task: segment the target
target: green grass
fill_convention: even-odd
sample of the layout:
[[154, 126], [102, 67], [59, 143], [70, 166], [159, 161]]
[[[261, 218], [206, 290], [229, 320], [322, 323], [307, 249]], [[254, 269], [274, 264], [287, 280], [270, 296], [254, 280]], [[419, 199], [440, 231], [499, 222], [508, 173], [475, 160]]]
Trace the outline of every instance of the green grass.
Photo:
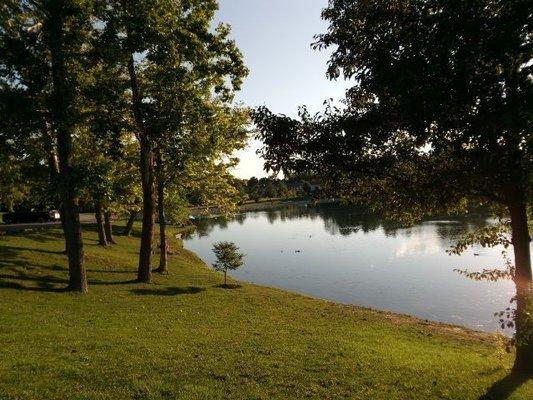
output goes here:
[[[182, 249], [174, 241], [169, 276], [156, 276], [153, 284], [134, 284], [139, 239], [118, 237], [118, 245], [105, 249], [97, 246], [95, 232], [85, 232], [87, 268], [90, 280], [90, 294], [84, 295], [62, 292], [67, 275], [60, 230], [44, 230], [0, 237], [0, 399], [393, 399], [477, 399], [493, 385], [508, 375], [512, 356], [501, 354], [490, 336], [386, 313], [335, 304], [279, 290], [244, 283], [236, 289], [220, 288], [221, 276], [209, 269], [193, 254]], [[510, 399], [533, 399], [533, 383], [512, 377], [500, 382], [499, 387], [510, 393]]]

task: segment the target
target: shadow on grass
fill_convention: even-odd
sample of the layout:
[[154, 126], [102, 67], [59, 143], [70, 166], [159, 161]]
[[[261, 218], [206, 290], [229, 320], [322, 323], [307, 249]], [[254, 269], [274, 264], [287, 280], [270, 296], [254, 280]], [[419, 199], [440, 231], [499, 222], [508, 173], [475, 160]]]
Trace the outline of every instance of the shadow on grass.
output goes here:
[[12, 275], [4, 274], [0, 274], [0, 280], [6, 280], [4, 279], [23, 281], [27, 281], [40, 283], [45, 284], [58, 284], [69, 283], [66, 279], [59, 278], [55, 276], [50, 275], [40, 276], [35, 276], [26, 274], [21, 272], [17, 272], [16, 274], [10, 274]]
[[[114, 236], [121, 237], [126, 237], [141, 238], [141, 230], [139, 226], [134, 226], [129, 236], [124, 233], [125, 227], [121, 224], [118, 225], [115, 223], [119, 221], [114, 221], [112, 228], [112, 232]], [[98, 232], [98, 226], [94, 223], [89, 224], [83, 224], [83, 230], [87, 232], [91, 232], [96, 233]], [[98, 242], [97, 238], [95, 241]]]
[[93, 280], [89, 279], [89, 285], [93, 285], [98, 286], [96, 285], [105, 286], [122, 285], [126, 285], [138, 283], [138, 280], [134, 279], [129, 280], [117, 281], [107, 281]]
[[57, 287], [54, 283], [48, 282], [38, 282], [37, 286], [25, 286], [20, 283], [11, 281], [0, 280], [0, 288], [7, 289], [12, 289], [24, 291], [45, 292], [63, 293], [67, 291], [67, 287]]
[[159, 289], [144, 288], [132, 289], [131, 292], [137, 295], [160, 296], [173, 296], [187, 294], [196, 294], [206, 290], [204, 288], [196, 287], [188, 286], [190, 287], [170, 287]]
[[[31, 240], [41, 243], [46, 243], [55, 240], [64, 238], [63, 233], [60, 229], [61, 227], [58, 229], [43, 228], [38, 230], [27, 230], [23, 232], [18, 232], [13, 235], [16, 236], [24, 237]], [[52, 228], [57, 228], [56, 226]]]
[[27, 251], [41, 253], [45, 254], [66, 255], [66, 253], [64, 250], [56, 251], [42, 249], [32, 248], [18, 247], [14, 246], [10, 246], [9, 249], [13, 251]]
[[242, 287], [242, 286], [238, 284], [218, 284], [220, 285], [216, 285], [213, 287], [220, 288], [229, 290], [238, 289]]
[[[0, 274], [0, 288], [34, 291], [38, 291], [61, 292], [65, 291], [68, 284], [68, 280], [51, 275], [36, 276], [16, 271], [16, 274]], [[89, 285], [102, 286], [125, 285], [137, 283], [137, 280], [107, 281], [95, 280], [89, 279]], [[36, 284], [36, 286], [27, 286], [21, 283], [24, 282], [32, 282]], [[62, 284], [62, 287], [57, 286]]]
[[479, 398], [479, 400], [504, 400], [508, 398], [511, 394], [523, 384], [533, 377], [526, 374], [514, 373], [510, 373], [510, 374], [498, 381], [493, 384], [484, 395]]
[[[68, 281], [67, 276], [68, 268], [57, 264], [48, 264], [45, 260], [47, 254], [54, 255], [61, 255], [62, 251], [57, 251], [13, 245], [0, 244], [0, 289], [8, 289], [24, 291], [61, 293], [67, 291]], [[137, 282], [133, 280], [108, 280], [92, 279], [90, 274], [94, 272], [106, 274], [125, 274], [134, 275], [136, 271], [108, 270], [88, 269], [90, 285], [127, 285]], [[20, 235], [33, 241], [45, 243], [57, 241], [57, 236], [52, 230]], [[60, 276], [53, 274], [60, 272]], [[46, 254], [42, 256], [38, 254]]]
[[93, 273], [110, 274], [126, 274], [133, 275], [137, 274], [137, 270], [114, 270], [96, 269], [89, 269], [85, 270], [89, 273]]

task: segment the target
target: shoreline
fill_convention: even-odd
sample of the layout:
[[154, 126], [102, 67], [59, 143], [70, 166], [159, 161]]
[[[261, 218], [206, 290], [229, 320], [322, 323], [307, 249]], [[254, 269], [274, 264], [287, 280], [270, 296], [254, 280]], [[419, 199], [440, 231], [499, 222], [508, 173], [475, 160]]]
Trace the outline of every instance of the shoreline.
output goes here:
[[[510, 336], [498, 331], [485, 331], [473, 328], [463, 325], [426, 319], [409, 314], [391, 311], [390, 310], [368, 307], [352, 303], [346, 303], [315, 296], [307, 293], [275, 286], [252, 282], [235, 278], [228, 274], [228, 276], [234, 283], [255, 286], [262, 288], [279, 291], [289, 294], [299, 296], [304, 298], [329, 304], [335, 306], [344, 307], [349, 309], [352, 308], [362, 311], [366, 311], [379, 314], [390, 318], [391, 321], [400, 321], [412, 323], [423, 326], [431, 327], [437, 329], [443, 329], [450, 332], [469, 334], [482, 338], [487, 339], [492, 342], [499, 336], [510, 339]], [[197, 257], [206, 268], [213, 271], [209, 264], [202, 259], [196, 252], [184, 246], [183, 248]]]

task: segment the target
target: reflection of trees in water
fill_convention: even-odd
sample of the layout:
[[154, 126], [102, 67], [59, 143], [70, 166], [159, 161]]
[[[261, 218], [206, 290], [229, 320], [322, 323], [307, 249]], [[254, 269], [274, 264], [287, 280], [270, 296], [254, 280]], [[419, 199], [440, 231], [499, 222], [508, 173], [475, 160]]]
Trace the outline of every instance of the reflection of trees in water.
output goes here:
[[[388, 237], [396, 237], [400, 232], [403, 237], [410, 237], [414, 235], [420, 235], [430, 227], [426, 224], [430, 221], [431, 225], [441, 243], [446, 245], [451, 241], [455, 240], [464, 232], [485, 226], [487, 222], [485, 217], [454, 218], [453, 221], [444, 219], [439, 221], [431, 220], [410, 227], [403, 227], [398, 224], [384, 220], [378, 215], [370, 213], [361, 208], [338, 205], [323, 205], [310, 208], [298, 206], [286, 206], [282, 208], [256, 212], [242, 213], [229, 217], [200, 218], [194, 222], [197, 228], [197, 236], [202, 237], [209, 235], [216, 226], [222, 230], [226, 229], [229, 223], [235, 221], [241, 225], [249, 219], [257, 219], [264, 215], [270, 224], [280, 221], [284, 222], [304, 219], [313, 221], [319, 219], [323, 221], [325, 230], [332, 235], [348, 236], [358, 232], [368, 233], [380, 229]], [[185, 236], [186, 240], [191, 236]]]
[[482, 217], [472, 217], [462, 217], [454, 218], [453, 221], [438, 221], [432, 220], [431, 224], [434, 228], [437, 235], [442, 244], [447, 245], [451, 242], [455, 242], [463, 233], [485, 227], [488, 223], [486, 218]]
[[196, 227], [195, 231], [188, 232], [182, 236], [185, 239], [191, 239], [195, 232], [199, 237], [204, 237], [209, 235], [215, 228], [219, 228], [221, 230], [227, 229], [228, 223], [232, 222], [236, 222], [240, 225], [243, 225], [246, 220], [250, 218], [257, 218], [259, 215], [254, 215], [250, 213], [241, 213], [231, 216], [227, 217], [223, 216], [207, 217], [201, 217], [193, 221], [193, 222]]
[[[199, 218], [194, 221], [194, 225], [196, 226], [196, 233], [199, 237], [203, 237], [208, 236], [212, 232], [215, 227], [217, 227], [223, 230], [226, 229], [230, 220], [236, 220], [236, 216], [228, 218], [221, 216], [215, 217], [203, 217]], [[183, 238], [187, 239], [191, 239], [192, 234], [191, 232], [191, 236], [185, 237]], [[242, 224], [246, 218], [245, 216], [240, 223]]]
[[385, 221], [378, 215], [370, 213], [363, 209], [355, 207], [341, 206], [324, 206], [317, 209], [316, 214], [323, 218], [325, 230], [332, 235], [338, 235], [347, 236], [359, 232], [368, 233], [381, 228], [386, 236], [395, 236], [397, 231], [400, 227], [399, 225]]
[[272, 209], [267, 211], [267, 219], [271, 225], [272, 224], [279, 220], [283, 222], [290, 220], [309, 219], [313, 220], [318, 217], [309, 211], [311, 210], [301, 206], [289, 206], [278, 209]]
[[246, 214], [242, 213], [243, 214], [236, 214], [233, 219], [241, 225], [244, 223], [247, 217], [246, 218]]

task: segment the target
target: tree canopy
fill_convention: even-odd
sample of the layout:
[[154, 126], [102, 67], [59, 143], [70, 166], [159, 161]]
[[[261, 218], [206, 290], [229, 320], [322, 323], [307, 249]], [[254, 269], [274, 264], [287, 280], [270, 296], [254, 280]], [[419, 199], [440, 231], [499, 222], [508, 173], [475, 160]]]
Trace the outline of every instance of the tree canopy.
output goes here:
[[499, 212], [510, 216], [515, 257], [515, 281], [517, 288], [517, 336], [522, 335], [522, 344], [517, 347], [517, 369], [531, 368], [527, 361], [533, 357], [533, 325], [526, 308], [530, 302], [532, 277], [527, 212], [532, 199], [533, 147], [533, 53], [531, 3], [523, 0], [495, 0], [359, 1], [331, 0], [322, 17], [330, 24], [327, 32], [316, 37], [315, 49], [331, 48], [333, 52], [328, 65], [328, 76], [333, 79], [343, 77], [354, 82], [341, 106], [328, 104], [324, 112], [312, 116], [303, 106], [297, 119], [272, 114], [265, 106], [254, 111], [254, 118], [265, 146], [262, 152], [269, 170], [321, 172], [330, 191], [348, 200], [367, 204], [391, 217], [409, 222], [431, 213], [459, 211], [470, 201], [489, 203]]

